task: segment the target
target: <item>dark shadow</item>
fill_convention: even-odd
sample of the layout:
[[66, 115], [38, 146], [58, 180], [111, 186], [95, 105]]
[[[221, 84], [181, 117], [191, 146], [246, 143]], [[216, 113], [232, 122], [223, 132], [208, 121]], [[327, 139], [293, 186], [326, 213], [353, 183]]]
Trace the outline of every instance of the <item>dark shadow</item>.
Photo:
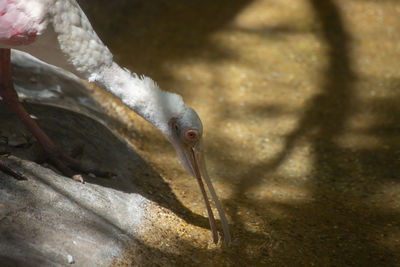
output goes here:
[[[227, 57], [231, 54], [209, 41], [210, 35], [226, 25], [244, 8], [252, 2], [252, 0], [238, 0], [234, 1], [222, 0], [217, 2], [209, 1], [194, 1], [184, 2], [177, 0], [163, 1], [147, 1], [135, 0], [109, 1], [105, 0], [97, 1], [78, 1], [102, 39], [109, 47], [114, 54], [117, 62], [135, 72], [147, 75], [153, 78], [162, 85], [164, 79], [170, 79], [170, 71], [164, 67], [168, 62], [183, 61], [189, 58], [201, 57], [216, 60]], [[167, 88], [182, 94], [186, 90], [180, 91], [180, 88]], [[202, 49], [194, 49], [200, 47]]]
[[[93, 183], [128, 193], [136, 193], [153, 202], [171, 211], [189, 223], [208, 229], [209, 227], [208, 218], [196, 214], [186, 207], [177, 199], [170, 186], [124, 141], [116, 137], [105, 127], [100, 123], [84, 115], [56, 107], [25, 103], [25, 107], [30, 114], [35, 114], [38, 124], [58, 146], [69, 151], [72, 147], [83, 145], [83, 153], [77, 159], [86, 165], [95, 168], [99, 166], [104, 169], [111, 169], [118, 176], [114, 179], [95, 178], [84, 176], [86, 183]], [[130, 247], [130, 252], [138, 251], [153, 251], [134, 237], [106, 218], [92, 210], [70, 195], [68, 191], [56, 187], [40, 177], [36, 177], [35, 181], [51, 188], [49, 192], [54, 192], [84, 210], [86, 214], [96, 217], [95, 221], [87, 221], [85, 226], [105, 236], [117, 235], [117, 240]], [[20, 121], [8, 107], [0, 104], [0, 115], [1, 120], [0, 135], [23, 138], [30, 135]], [[35, 240], [25, 239], [26, 243], [21, 243], [21, 236], [2, 231], [0, 235], [3, 243], [26, 251], [28, 260], [31, 257], [37, 258], [39, 265], [41, 257], [45, 257], [41, 251], [34, 251]], [[10, 154], [20, 158], [33, 161], [40, 156], [41, 150], [38, 143], [34, 141], [29, 146], [7, 147]], [[3, 180], [0, 187], [4, 192], [27, 191], [17, 186], [22, 183], [31, 183], [35, 174], [19, 167], [18, 171], [23, 171], [28, 180], [15, 182], [13, 178], [9, 178], [10, 184]], [[152, 260], [146, 257], [150, 254], [144, 254], [139, 257], [131, 258], [132, 262], [143, 264], [150, 262], [161, 262], [167, 255], [170, 261], [175, 258], [175, 262], [185, 262], [185, 260], [171, 254], [155, 249], [150, 255], [158, 254], [159, 258]], [[0, 260], [0, 265], [5, 266], [12, 263], [18, 266], [26, 261], [22, 259], [6, 258], [1, 255]], [[54, 179], [70, 179], [62, 176], [55, 176]], [[188, 243], [184, 246], [191, 249], [193, 246]], [[123, 237], [128, 235], [129, 239]], [[29, 224], [25, 227], [29, 228]], [[129, 242], [133, 243], [129, 246]]]
[[[286, 136], [284, 148], [272, 160], [251, 165], [233, 160], [227, 160], [221, 164], [232, 166], [241, 166], [244, 171], [233, 196], [226, 204], [235, 224], [235, 232], [239, 240], [234, 253], [243, 255], [243, 263], [256, 264], [261, 258], [268, 262], [282, 266], [302, 265], [347, 266], [394, 266], [400, 258], [390, 249], [381, 244], [393, 227], [388, 227], [387, 223], [398, 225], [400, 215], [389, 206], [383, 208], [370, 203], [375, 193], [381, 194], [381, 186], [393, 183], [398, 184], [398, 177], [400, 170], [398, 137], [400, 133], [399, 123], [400, 115], [398, 106], [399, 98], [384, 99], [365, 103], [354, 93], [359, 79], [352, 66], [352, 39], [347, 31], [336, 1], [309, 0], [314, 11], [318, 25], [315, 33], [323, 41], [327, 56], [327, 64], [322, 73], [321, 92], [311, 98], [300, 116], [298, 127]], [[262, 184], [265, 176], [282, 166], [297, 146], [302, 146], [303, 142], [310, 143], [313, 161], [313, 169], [306, 187], [313, 194], [313, 201], [308, 204], [285, 204], [268, 200], [258, 202], [249, 200], [245, 195], [249, 190]], [[375, 124], [367, 131], [368, 135], [376, 137], [380, 144], [369, 149], [348, 149], [339, 145], [342, 138], [351, 132], [347, 124], [350, 117], [364, 108], [375, 115]], [[268, 216], [268, 212], [263, 212], [263, 208], [274, 207], [284, 210], [289, 218], [272, 221], [265, 219], [265, 227], [270, 232], [250, 237], [238, 214], [239, 208]], [[253, 115], [271, 112], [272, 116], [284, 115], [287, 111], [286, 107], [257, 107]], [[243, 254], [243, 247], [263, 247], [258, 252], [259, 259]], [[224, 158], [216, 150], [213, 159]], [[224, 137], [215, 141], [224, 143]], [[262, 238], [269, 241], [263, 243]], [[274, 250], [275, 245], [280, 248]]]
[[[329, 63], [324, 73], [321, 92], [317, 97], [312, 98], [304, 115], [300, 121], [300, 127], [287, 138], [286, 150], [290, 150], [300, 136], [305, 136], [311, 141], [314, 151], [314, 171], [310, 188], [314, 194], [315, 204], [297, 209], [289, 208], [295, 215], [307, 214], [309, 223], [305, 226], [297, 226], [307, 228], [312, 234], [306, 237], [302, 244], [315, 248], [314, 255], [324, 255], [325, 261], [331, 265], [391, 265], [396, 263], [391, 251], [382, 247], [376, 240], [379, 230], [374, 232], [373, 227], [384, 228], [388, 220], [398, 220], [400, 215], [370, 206], [365, 195], [381, 186], [381, 181], [375, 181], [376, 178], [385, 176], [386, 167], [364, 162], [359, 162], [362, 170], [360, 175], [350, 161], [367, 157], [373, 162], [377, 157], [362, 151], [353, 152], [338, 146], [339, 139], [348, 131], [346, 124], [350, 116], [356, 111], [355, 107], [358, 101], [353, 90], [358, 79], [352, 68], [352, 41], [346, 29], [336, 1], [327, 1], [311, 0], [310, 2], [321, 25], [320, 37], [326, 42]], [[373, 153], [379, 157], [385, 157], [383, 164], [387, 166], [392, 160], [377, 147]], [[365, 172], [373, 165], [377, 174]], [[390, 171], [398, 174], [399, 164]], [[277, 159], [276, 164], [281, 161], [282, 157]], [[318, 246], [314, 242], [320, 242]]]
[[[70, 151], [77, 147], [83, 147], [83, 154], [77, 159], [93, 168], [100, 168], [111, 171], [117, 175], [117, 179], [92, 178], [86, 175], [85, 180], [90, 183], [94, 183], [128, 193], [138, 193], [148, 199], [157, 203], [161, 206], [169, 209], [188, 222], [208, 229], [208, 218], [197, 215], [187, 208], [178, 200], [170, 187], [133, 149], [129, 148], [127, 143], [113, 135], [110, 131], [97, 121], [83, 115], [70, 111], [55, 107], [24, 103], [26, 108], [30, 114], [34, 114], [39, 118], [38, 123], [41, 127], [58, 146], [66, 151]], [[25, 148], [9, 148], [11, 154], [21, 158], [35, 161], [41, 158], [41, 150], [38, 144], [34, 142], [33, 147], [29, 146]], [[20, 124], [17, 117], [11, 112], [7, 110], [2, 110], [2, 117], [14, 123]], [[22, 136], [30, 136], [21, 124], [19, 134]]]

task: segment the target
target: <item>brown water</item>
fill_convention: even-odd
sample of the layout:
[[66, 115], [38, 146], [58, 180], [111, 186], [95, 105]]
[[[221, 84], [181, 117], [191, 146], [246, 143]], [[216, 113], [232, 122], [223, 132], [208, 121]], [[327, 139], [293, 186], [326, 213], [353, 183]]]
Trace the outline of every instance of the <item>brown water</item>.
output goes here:
[[[400, 264], [400, 106], [400, 1], [350, 0], [304, 0], [138, 1], [127, 0], [121, 1], [92, 0], [79, 1], [102, 39], [114, 53], [116, 61], [135, 72], [145, 74], [155, 79], [163, 89], [181, 94], [188, 105], [194, 107], [202, 118], [209, 171], [229, 218], [233, 241], [231, 248], [212, 245], [206, 214], [196, 181], [188, 176], [178, 162], [171, 147], [153, 127], [126, 110], [117, 129], [134, 144], [137, 151], [163, 178], [182, 205], [199, 216], [189, 215], [178, 207], [170, 207], [179, 217], [169, 216], [166, 209], [161, 214], [172, 224], [154, 226], [154, 237], [147, 236], [144, 240], [156, 265], [258, 266], [263, 265], [286, 266], [394, 266]], [[116, 259], [115, 265], [135, 264], [135, 255], [144, 251], [130, 251], [128, 247], [125, 259]], [[113, 113], [109, 100], [99, 94], [98, 98]], [[160, 194], [155, 187], [151, 194]]]

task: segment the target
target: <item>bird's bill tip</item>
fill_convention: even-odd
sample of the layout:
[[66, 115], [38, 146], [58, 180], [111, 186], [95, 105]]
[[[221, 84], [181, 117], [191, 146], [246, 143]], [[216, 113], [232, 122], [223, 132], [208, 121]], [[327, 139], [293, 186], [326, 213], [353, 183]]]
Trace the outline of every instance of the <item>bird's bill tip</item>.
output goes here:
[[216, 194], [210, 179], [208, 175], [205, 163], [202, 144], [201, 140], [193, 147], [188, 147], [183, 144], [174, 144], [175, 149], [182, 164], [189, 173], [195, 178], [196, 178], [200, 187], [208, 213], [210, 223], [210, 227], [213, 234], [214, 243], [218, 243], [218, 235], [215, 221], [214, 217], [208, 198], [206, 191], [205, 192], [202, 177], [206, 183], [213, 200], [217, 208], [222, 224], [224, 235], [225, 244], [229, 245], [230, 241], [230, 235], [227, 221], [220, 202]]

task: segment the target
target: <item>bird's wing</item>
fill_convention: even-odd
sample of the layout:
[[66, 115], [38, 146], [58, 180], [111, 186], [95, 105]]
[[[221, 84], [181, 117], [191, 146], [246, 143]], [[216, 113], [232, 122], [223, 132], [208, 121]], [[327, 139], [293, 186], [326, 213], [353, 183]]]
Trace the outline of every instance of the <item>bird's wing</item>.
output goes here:
[[44, 30], [46, 26], [44, 7], [45, 1], [27, 0], [0, 0], [0, 42], [11, 46], [26, 45], [36, 41], [36, 36], [41, 34]]

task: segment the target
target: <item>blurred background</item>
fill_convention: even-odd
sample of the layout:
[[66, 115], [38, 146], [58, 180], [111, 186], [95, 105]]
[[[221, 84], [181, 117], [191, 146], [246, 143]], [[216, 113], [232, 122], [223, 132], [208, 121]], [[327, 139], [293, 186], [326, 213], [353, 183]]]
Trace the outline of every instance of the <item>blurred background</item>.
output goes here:
[[[188, 220], [205, 226], [196, 239], [190, 238], [185, 243], [147, 244], [166, 258], [164, 264], [183, 263], [190, 265], [231, 266], [394, 266], [400, 264], [400, 16], [400, 1], [390, 0], [222, 0], [218, 1], [140, 0], [79, 0], [81, 5], [103, 42], [109, 47], [118, 63], [134, 72], [152, 77], [165, 90], [181, 94], [187, 104], [195, 108], [203, 121], [208, 168], [231, 223], [233, 243], [230, 248], [209, 246], [211, 235], [207, 230], [206, 212], [195, 180], [187, 175], [175, 157], [173, 149], [153, 127], [127, 111], [125, 120], [116, 129], [132, 142], [138, 152], [170, 186], [180, 203], [201, 217]], [[123, 265], [135, 262], [128, 248], [125, 260], [115, 263]]]

